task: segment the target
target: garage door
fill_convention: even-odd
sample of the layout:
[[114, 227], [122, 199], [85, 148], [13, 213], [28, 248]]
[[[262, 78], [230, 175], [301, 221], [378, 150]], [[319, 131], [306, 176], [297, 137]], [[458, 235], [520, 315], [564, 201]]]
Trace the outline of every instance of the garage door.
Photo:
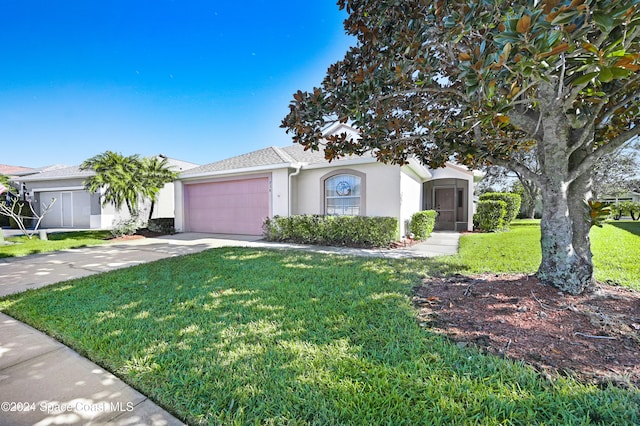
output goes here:
[[188, 231], [197, 232], [256, 235], [262, 234], [262, 224], [264, 219], [269, 216], [269, 206], [270, 202], [269, 191], [269, 180], [266, 176], [262, 178], [249, 178], [230, 181], [215, 182], [185, 185], [185, 213], [187, 221], [186, 226]]
[[40, 209], [45, 205], [50, 204], [54, 197], [56, 200], [49, 211], [43, 219], [40, 226], [43, 228], [50, 227], [66, 227], [89, 228], [90, 224], [90, 194], [85, 191], [55, 191], [51, 192], [40, 192], [39, 197]]

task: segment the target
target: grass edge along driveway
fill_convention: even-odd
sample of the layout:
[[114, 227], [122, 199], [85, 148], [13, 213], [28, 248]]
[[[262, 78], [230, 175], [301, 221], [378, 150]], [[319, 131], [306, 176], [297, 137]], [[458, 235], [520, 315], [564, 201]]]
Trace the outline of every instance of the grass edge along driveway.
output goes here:
[[10, 243], [5, 245], [0, 245], [0, 258], [19, 257], [29, 255], [82, 247], [103, 244], [107, 242], [107, 238], [111, 235], [110, 231], [98, 230], [92, 231], [83, 231], [53, 232], [48, 234], [48, 240], [40, 240], [37, 235], [30, 239], [25, 236], [13, 237], [7, 237], [6, 241]]
[[93, 276], [5, 298], [0, 304], [2, 311], [43, 330], [108, 369], [190, 424], [515, 424], [640, 424], [640, 395], [638, 389], [598, 388], [561, 376], [551, 383], [523, 364], [484, 355], [471, 348], [459, 348], [442, 337], [418, 327], [409, 292], [431, 270], [451, 268], [436, 259], [401, 260], [365, 259], [289, 251], [223, 248]]

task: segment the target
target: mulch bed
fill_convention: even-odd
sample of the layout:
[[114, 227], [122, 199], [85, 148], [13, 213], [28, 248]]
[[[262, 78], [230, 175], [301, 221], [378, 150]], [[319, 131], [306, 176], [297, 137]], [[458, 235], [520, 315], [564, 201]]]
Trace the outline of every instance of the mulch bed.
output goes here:
[[135, 234], [131, 235], [126, 235], [119, 237], [110, 238], [109, 241], [116, 242], [133, 240], [147, 238], [153, 238], [161, 236], [168, 235], [165, 233], [149, 231], [148, 229], [138, 229]]
[[475, 345], [486, 353], [526, 362], [551, 379], [559, 374], [572, 376], [583, 382], [602, 384], [613, 383], [622, 387], [640, 386], [640, 293], [620, 287], [601, 285], [593, 292], [577, 296], [565, 295], [557, 289], [541, 284], [534, 276], [485, 274], [476, 276], [455, 276], [447, 278], [427, 278], [421, 286], [414, 288], [414, 303], [419, 309], [419, 320], [421, 325], [448, 336], [460, 346]]

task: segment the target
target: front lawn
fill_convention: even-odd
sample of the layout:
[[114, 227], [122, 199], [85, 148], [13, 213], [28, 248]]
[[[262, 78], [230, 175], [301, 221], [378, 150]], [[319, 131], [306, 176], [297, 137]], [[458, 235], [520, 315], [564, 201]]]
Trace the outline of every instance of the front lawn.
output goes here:
[[[436, 267], [446, 273], [456, 272], [465, 274], [491, 272], [501, 273], [514, 272], [535, 273], [541, 261], [540, 234], [539, 220], [516, 220], [511, 225], [511, 230], [507, 232], [465, 235], [461, 237], [459, 255], [441, 259]], [[610, 221], [601, 228], [593, 227], [591, 233], [592, 248], [596, 279], [600, 281], [618, 284], [640, 290], [640, 263], [638, 259], [640, 252], [640, 222], [626, 221]]]
[[24, 236], [7, 238], [5, 240], [13, 244], [4, 245], [0, 245], [0, 258], [24, 256], [32, 254], [62, 250], [106, 243], [107, 238], [111, 235], [110, 231], [101, 231], [82, 231], [60, 232], [52, 233], [48, 234], [48, 240], [40, 240], [36, 234], [31, 240]]
[[563, 376], [550, 381], [523, 364], [481, 354], [475, 349], [459, 347], [418, 324], [410, 299], [411, 290], [431, 268], [455, 270], [464, 266], [464, 258], [446, 265], [439, 260], [386, 260], [243, 248], [223, 248], [97, 275], [7, 297], [0, 302], [0, 310], [43, 330], [104, 366], [184, 420], [193, 424], [622, 424], [639, 424], [640, 391], [584, 385]]

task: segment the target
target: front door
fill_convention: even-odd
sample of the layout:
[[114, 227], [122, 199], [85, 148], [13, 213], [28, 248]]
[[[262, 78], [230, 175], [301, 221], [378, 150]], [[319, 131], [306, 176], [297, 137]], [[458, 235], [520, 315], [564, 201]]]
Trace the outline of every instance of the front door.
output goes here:
[[437, 187], [434, 190], [434, 206], [438, 214], [436, 218], [435, 230], [455, 230], [455, 224], [456, 220], [455, 216], [455, 188]]

